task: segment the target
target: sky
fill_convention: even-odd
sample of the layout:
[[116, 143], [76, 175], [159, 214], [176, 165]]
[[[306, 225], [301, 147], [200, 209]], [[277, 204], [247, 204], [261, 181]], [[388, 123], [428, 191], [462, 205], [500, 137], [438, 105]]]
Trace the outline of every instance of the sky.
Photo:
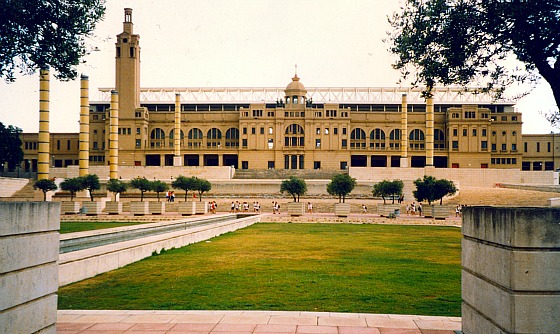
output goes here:
[[[284, 87], [291, 81], [297, 64], [297, 73], [305, 87], [398, 87], [399, 73], [390, 67], [396, 58], [387, 51], [389, 45], [382, 41], [390, 27], [386, 18], [400, 8], [400, 0], [286, 0], [108, 0], [104, 20], [98, 23], [93, 35], [85, 40], [93, 51], [78, 68], [78, 72], [89, 77], [90, 101], [99, 101], [98, 87], [115, 87], [115, 36], [121, 32], [125, 7], [133, 8], [134, 33], [140, 34], [141, 58], [141, 87]], [[39, 120], [39, 75], [18, 77], [15, 83], [0, 82], [0, 122], [22, 128], [24, 132], [37, 132]], [[59, 82], [51, 75], [50, 132], [79, 132], [79, 81]], [[523, 114], [523, 134], [559, 132], [548, 124], [541, 112], [554, 110], [555, 104], [550, 86], [543, 80], [532, 92], [518, 102], [517, 107]]]

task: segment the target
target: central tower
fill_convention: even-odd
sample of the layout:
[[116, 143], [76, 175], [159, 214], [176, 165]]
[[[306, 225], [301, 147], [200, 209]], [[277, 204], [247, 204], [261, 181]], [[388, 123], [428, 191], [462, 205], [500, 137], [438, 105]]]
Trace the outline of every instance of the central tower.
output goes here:
[[134, 118], [135, 109], [140, 106], [140, 49], [139, 42], [140, 36], [137, 34], [133, 34], [132, 8], [125, 8], [124, 12], [123, 32], [117, 35], [116, 50], [116, 83], [115, 87], [119, 95], [119, 110], [121, 118]]

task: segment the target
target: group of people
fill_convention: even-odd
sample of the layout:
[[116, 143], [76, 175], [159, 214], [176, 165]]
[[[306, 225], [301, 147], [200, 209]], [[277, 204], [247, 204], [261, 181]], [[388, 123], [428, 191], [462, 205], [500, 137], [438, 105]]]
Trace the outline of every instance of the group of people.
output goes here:
[[456, 217], [461, 217], [462, 215], [462, 211], [463, 205], [459, 204], [458, 204], [455, 209], [455, 213]]
[[[237, 213], [242, 211], [245, 212], [249, 212], [250, 206], [249, 208], [249, 203], [247, 202], [240, 203], [239, 201], [235, 201], [234, 203], [232, 200], [230, 208], [230, 213]], [[259, 202], [255, 201], [254, 203], [253, 201], [253, 212], [257, 213], [261, 211], [261, 206]]]
[[273, 206], [273, 214], [277, 214], [276, 213], [280, 214], [280, 204], [277, 202], [272, 202]]
[[215, 214], [218, 206], [219, 205], [215, 202], [217, 201], [212, 201], [208, 203], [208, 208], [209, 212]]
[[168, 202], [174, 202], [175, 196], [174, 191], [167, 191], [166, 194], [166, 198]]
[[413, 202], [410, 204], [406, 205], [406, 211], [407, 215], [416, 215], [417, 212], [419, 216], [422, 216], [422, 209], [423, 211], [422, 205], [421, 203], [415, 204], [417, 203]]

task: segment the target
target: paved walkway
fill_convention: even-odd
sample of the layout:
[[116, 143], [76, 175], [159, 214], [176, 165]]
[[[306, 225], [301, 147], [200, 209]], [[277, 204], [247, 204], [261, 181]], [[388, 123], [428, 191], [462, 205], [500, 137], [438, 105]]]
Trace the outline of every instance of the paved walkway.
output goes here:
[[216, 333], [245, 334], [253, 333], [266, 334], [305, 334], [417, 334], [454, 334], [461, 330], [461, 318], [447, 317], [403, 315], [312, 312], [264, 311], [102, 311], [60, 310], [58, 313], [57, 334], [171, 334], [184, 333], [203, 334]]

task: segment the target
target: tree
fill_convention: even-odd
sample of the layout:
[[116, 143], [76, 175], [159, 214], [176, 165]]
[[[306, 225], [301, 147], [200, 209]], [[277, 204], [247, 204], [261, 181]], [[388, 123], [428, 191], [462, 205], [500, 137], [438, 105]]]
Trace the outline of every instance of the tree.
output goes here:
[[130, 182], [130, 187], [136, 189], [138, 189], [141, 193], [141, 201], [143, 201], [144, 193], [148, 191], [152, 190], [152, 182], [148, 180], [144, 177], [139, 177], [132, 179]]
[[430, 206], [432, 202], [439, 200], [441, 206], [443, 197], [455, 194], [457, 190], [453, 182], [445, 179], [436, 180], [436, 177], [425, 175], [422, 180], [420, 178], [414, 181], [414, 183], [417, 189], [413, 191], [413, 195], [416, 200], [420, 202], [426, 200]]
[[160, 201], [159, 198], [159, 194], [168, 190], [169, 189], [169, 185], [164, 182], [160, 180], [155, 180], [151, 182], [152, 184], [152, 191], [156, 192], [158, 202]]
[[43, 194], [43, 200], [46, 201], [46, 194], [48, 191], [52, 191], [57, 189], [58, 188], [54, 181], [50, 179], [43, 179], [36, 181], [33, 186], [34, 189], [38, 189], [42, 190]]
[[181, 175], [179, 175], [171, 184], [173, 188], [178, 189], [184, 190], [185, 192], [185, 201], [187, 201], [188, 191], [190, 190], [194, 190], [196, 180], [192, 177], [189, 178]]
[[0, 16], [3, 22], [0, 26], [0, 75], [8, 82], [14, 82], [16, 70], [24, 74], [33, 74], [38, 68], [51, 67], [57, 71], [56, 77], [62, 80], [74, 79], [77, 75], [76, 66], [80, 63], [80, 59], [88, 53], [85, 37], [91, 35], [97, 22], [103, 17], [105, 9], [105, 0], [66, 1], [60, 0], [29, 0], [25, 1], [2, 1], [0, 8]]
[[[3, 123], [0, 122], [0, 164], [7, 163], [10, 170], [13, 170], [16, 166], [20, 164], [23, 159], [24, 154], [22, 148], [22, 142], [19, 136], [22, 130], [19, 128], [10, 125], [6, 127]], [[1, 35], [0, 38], [1, 41]]]
[[386, 204], [385, 197], [390, 196], [392, 197], [392, 204], [394, 204], [395, 196], [399, 196], [402, 195], [402, 191], [404, 186], [403, 182], [400, 180], [388, 181], [390, 180], [384, 180], [375, 184], [373, 188], [372, 192], [374, 196], [381, 196], [383, 200], [384, 204]]
[[[423, 84], [427, 86], [425, 94], [430, 95], [435, 84], [466, 86], [473, 83], [484, 86], [483, 92], [492, 92], [497, 99], [502, 96], [506, 87], [515, 82], [535, 83], [539, 74], [551, 85], [557, 105], [560, 101], [560, 67], [557, 62], [560, 52], [560, 7], [557, 0], [492, 1], [474, 0], [406, 0], [401, 12], [393, 14], [389, 21], [393, 29], [389, 34], [390, 51], [399, 57], [392, 67], [401, 71], [404, 80], [413, 74], [413, 85]], [[521, 69], [507, 65], [513, 57], [522, 63]], [[552, 121], [560, 121], [560, 115], [556, 112]]]
[[82, 177], [81, 177], [83, 189], [88, 190], [89, 192], [91, 201], [94, 201], [93, 195], [93, 191], [95, 190], [99, 190], [100, 188], [100, 184], [98, 176], [94, 174], [88, 174]]
[[71, 178], [67, 179], [60, 183], [60, 187], [62, 190], [70, 192], [71, 199], [69, 200], [73, 201], [75, 194], [80, 191], [84, 189], [83, 181], [81, 177], [77, 177], [75, 178]]
[[[295, 202], [299, 202], [299, 197], [307, 192], [307, 188], [306, 184], [304, 180], [296, 177], [292, 176], [287, 180], [283, 180], [280, 187], [280, 193], [286, 192], [292, 196]], [[297, 201], [296, 199], [297, 196]]]
[[126, 183], [118, 179], [110, 179], [107, 184], [107, 190], [113, 192], [115, 201], [117, 200], [117, 195], [126, 192], [126, 191], [128, 187]]
[[334, 176], [329, 184], [327, 184], [327, 191], [330, 195], [334, 195], [338, 196], [339, 202], [345, 203], [345, 199], [348, 194], [353, 190], [356, 185], [356, 179], [352, 178], [348, 174], [344, 173], [345, 174], [339, 174]]
[[202, 201], [202, 194], [211, 190], [211, 184], [208, 180], [200, 178], [194, 177], [193, 178], [193, 187], [192, 189], [197, 191], [199, 195], [199, 201]]

